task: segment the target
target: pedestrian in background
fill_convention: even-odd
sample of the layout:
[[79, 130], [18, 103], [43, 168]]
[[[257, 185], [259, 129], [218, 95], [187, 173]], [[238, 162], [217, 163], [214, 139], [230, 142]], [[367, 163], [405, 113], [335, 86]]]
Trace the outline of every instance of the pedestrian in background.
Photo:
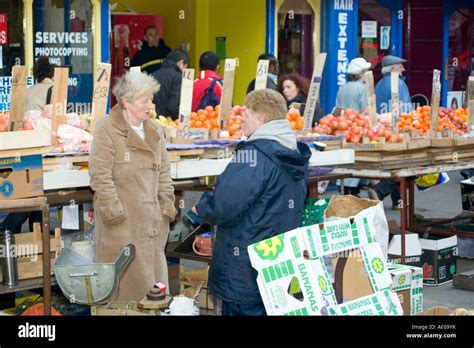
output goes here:
[[140, 50], [136, 52], [131, 62], [131, 67], [138, 66], [140, 67], [142, 72], [146, 72], [150, 74], [160, 69], [167, 55], [171, 50], [166, 44], [157, 28], [153, 26], [150, 26], [144, 29], [144, 41], [142, 42], [142, 46]]
[[370, 69], [371, 65], [363, 58], [355, 58], [350, 62], [347, 70], [348, 78], [348, 82], [340, 87], [336, 99], [336, 106], [342, 109], [350, 108], [362, 114], [366, 108], [368, 103], [367, 96], [367, 90], [363, 76], [364, 73]]
[[[264, 53], [259, 56], [257, 62], [261, 60], [268, 60], [269, 62], [267, 80], [266, 89], [278, 90], [278, 79], [279, 67], [279, 63], [276, 57], [272, 54], [268, 53]], [[247, 94], [248, 94], [255, 89], [255, 83], [256, 79], [253, 79], [249, 84], [247, 90]]]

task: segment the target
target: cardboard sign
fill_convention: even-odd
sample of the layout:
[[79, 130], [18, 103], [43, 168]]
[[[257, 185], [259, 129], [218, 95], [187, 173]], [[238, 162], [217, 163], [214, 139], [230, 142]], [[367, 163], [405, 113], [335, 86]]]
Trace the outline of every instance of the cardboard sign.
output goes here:
[[54, 146], [58, 145], [57, 133], [59, 125], [67, 123], [66, 114], [67, 99], [68, 87], [68, 68], [55, 68], [54, 73], [54, 84], [52, 94], [52, 142]]
[[392, 70], [391, 75], [391, 106], [392, 122], [392, 126], [394, 133], [399, 133], [399, 120], [400, 112], [399, 95], [398, 91], [399, 79], [399, 73], [397, 72], [393, 72]]
[[91, 122], [90, 131], [93, 132], [96, 123], [100, 120], [105, 117], [107, 107], [110, 84], [111, 68], [111, 64], [105, 63], [98, 63], [96, 67], [95, 74], [95, 79], [93, 91]]
[[304, 125], [303, 130], [307, 131], [311, 130], [312, 123], [314, 114], [319, 97], [319, 92], [322, 79], [322, 75], [327, 54], [325, 53], [320, 53], [317, 58], [313, 74], [304, 112]]
[[179, 122], [180, 120], [178, 135], [179, 138], [189, 138], [190, 116], [192, 109], [193, 85], [195, 70], [193, 69], [185, 69], [182, 74], [181, 91], [180, 97], [179, 116]]
[[229, 118], [232, 106], [233, 94], [235, 75], [235, 71], [237, 64], [237, 59], [225, 59], [224, 77], [224, 81], [221, 102], [221, 106], [218, 117], [218, 123], [222, 130], [227, 128], [227, 122]]
[[376, 100], [376, 97], [374, 89], [374, 80], [372, 71], [367, 71], [365, 74], [366, 86], [367, 90], [368, 106], [369, 120], [370, 118], [371, 127], [374, 128], [377, 126]]
[[441, 73], [440, 70], [433, 69], [433, 74], [432, 88], [431, 105], [431, 109], [430, 130], [431, 136], [434, 137], [437, 131], [438, 120], [438, 116], [440, 103], [440, 96], [441, 88], [440, 77]]
[[7, 45], [8, 43], [8, 14], [0, 14], [0, 45]]
[[467, 106], [469, 110], [467, 124], [468, 122], [468, 129], [470, 133], [472, 130], [472, 126], [474, 123], [474, 76], [469, 76], [467, 90]]
[[256, 90], [265, 89], [267, 85], [268, 72], [269, 64], [269, 60], [259, 60], [257, 67], [257, 71], [256, 75], [255, 86], [254, 90]]
[[11, 105], [11, 114], [9, 120], [9, 131], [17, 131], [22, 130], [23, 126], [23, 118], [25, 110], [26, 104], [27, 73], [27, 67], [22, 65], [15, 65], [12, 70], [12, 82]]

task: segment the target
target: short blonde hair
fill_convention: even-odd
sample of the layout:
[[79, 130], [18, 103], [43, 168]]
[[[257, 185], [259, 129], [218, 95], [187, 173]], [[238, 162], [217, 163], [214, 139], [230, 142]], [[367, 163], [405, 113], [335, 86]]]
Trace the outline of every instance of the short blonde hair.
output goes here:
[[284, 98], [279, 92], [269, 89], [262, 89], [251, 92], [247, 95], [244, 101], [244, 105], [248, 108], [257, 113], [264, 118], [264, 122], [269, 122], [275, 120], [279, 120], [286, 119], [287, 113], [287, 106], [286, 102]]
[[151, 76], [145, 73], [141, 72], [127, 72], [117, 80], [112, 92], [119, 103], [123, 98], [130, 102], [134, 102], [146, 94], [149, 93], [155, 94], [159, 91], [160, 87], [159, 83]]

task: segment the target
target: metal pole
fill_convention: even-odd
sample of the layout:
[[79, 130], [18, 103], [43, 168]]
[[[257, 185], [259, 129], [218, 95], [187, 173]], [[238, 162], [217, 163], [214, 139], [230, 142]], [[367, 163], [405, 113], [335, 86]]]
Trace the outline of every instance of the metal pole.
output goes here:
[[405, 264], [406, 245], [406, 241], [407, 217], [407, 185], [406, 178], [401, 178], [400, 186], [401, 200], [402, 200], [401, 215], [401, 264]]
[[50, 252], [50, 239], [49, 230], [50, 224], [49, 205], [45, 203], [42, 207], [42, 218], [43, 222], [42, 226], [43, 246], [43, 288], [44, 310], [44, 316], [51, 316], [51, 275]]
[[408, 193], [409, 197], [408, 216], [408, 230], [413, 232], [413, 230], [415, 226], [415, 212], [414, 214], [415, 208], [415, 199], [414, 195], [415, 189], [414, 177], [410, 177], [408, 183]]

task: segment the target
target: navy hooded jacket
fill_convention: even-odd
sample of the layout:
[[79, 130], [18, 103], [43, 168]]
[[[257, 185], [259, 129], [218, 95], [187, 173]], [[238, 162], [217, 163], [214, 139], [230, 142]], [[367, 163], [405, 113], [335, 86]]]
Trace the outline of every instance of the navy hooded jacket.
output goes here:
[[262, 302], [256, 281], [257, 272], [251, 265], [247, 250], [249, 245], [288, 231], [300, 226], [308, 184], [308, 162], [311, 154], [307, 145], [298, 142], [298, 150], [292, 150], [273, 140], [261, 139], [239, 143], [233, 160], [219, 177], [214, 192], [204, 194], [196, 206], [197, 214], [210, 224], [217, 225], [217, 232], [209, 274], [208, 285], [212, 294], [223, 301], [241, 304], [257, 304]]

